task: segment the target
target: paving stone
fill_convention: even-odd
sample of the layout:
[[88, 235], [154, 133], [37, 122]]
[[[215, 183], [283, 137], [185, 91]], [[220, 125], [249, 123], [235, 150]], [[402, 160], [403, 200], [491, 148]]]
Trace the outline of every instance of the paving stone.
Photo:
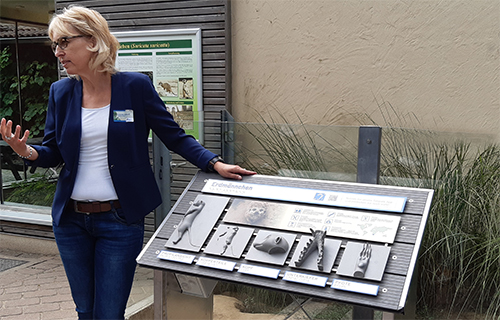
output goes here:
[[4, 305], [6, 308], [17, 307], [22, 307], [32, 305], [36, 305], [40, 304], [40, 298], [34, 297], [33, 298], [29, 298], [25, 299], [24, 298], [16, 300], [12, 300], [6, 301]]
[[24, 281], [24, 285], [38, 285], [49, 284], [54, 283], [55, 278], [43, 278], [35, 277], [32, 279], [26, 280]]
[[1, 295], [0, 303], [0, 307], [2, 304], [1, 302], [3, 302], [11, 300], [18, 300], [22, 298], [23, 294], [20, 292], [16, 293], [9, 293], [1, 294], [0, 297]]
[[69, 320], [77, 320], [78, 318], [77, 312], [74, 310], [57, 310], [59, 311], [46, 312], [42, 313], [41, 316], [41, 320], [62, 320], [60, 319]]
[[3, 317], [0, 319], [5, 320], [40, 320], [42, 315], [41, 313], [35, 313], [33, 314], [25, 314], [10, 316]]
[[27, 292], [23, 293], [23, 297], [25, 298], [34, 297], [40, 297], [52, 296], [57, 294], [57, 290], [51, 289], [47, 289], [45, 288], [40, 290]]
[[15, 269], [15, 273], [20, 276], [28, 276], [32, 275], [37, 274], [37, 273], [36, 269], [30, 266], [28, 266], [24, 268], [17, 268]]
[[56, 289], [58, 294], [63, 295], [71, 295], [71, 290], [69, 286], [69, 284], [67, 285]]
[[22, 287], [23, 285], [23, 281], [18, 278], [14, 278], [16, 279], [10, 279], [10, 281], [7, 280], [9, 279], [2, 279], [0, 280], [0, 284], [4, 289], [9, 288]]
[[12, 287], [8, 287], [5, 289], [5, 293], [7, 294], [18, 293], [22, 293], [31, 291], [35, 291], [39, 290], [39, 286], [38, 284], [35, 284], [27, 286], [29, 285], [24, 286], [24, 285]]
[[72, 301], [72, 297], [69, 295], [63, 295], [57, 294], [57, 295], [45, 297], [42, 297], [41, 300], [43, 304], [48, 303], [52, 303], [56, 302], [57, 303], [69, 301]]
[[10, 307], [8, 308], [4, 306], [0, 309], [0, 318], [3, 319], [4, 317], [16, 315], [21, 315], [23, 311], [21, 307]]
[[45, 303], [43, 304], [28, 306], [23, 307], [23, 314], [41, 313], [51, 311], [55, 311], [60, 310], [60, 308], [59, 303], [55, 303], [49, 304], [50, 303]]
[[[59, 289], [63, 289], [68, 288], [69, 290], [69, 284], [65, 277], [65, 280], [57, 279], [50, 283], [43, 284], [42, 287], [45, 289], [52, 289], [58, 291]], [[70, 291], [67, 292], [70, 293]]]
[[45, 271], [44, 273], [40, 273], [38, 276], [38, 279], [46, 279], [44, 278], [51, 279], [55, 279], [60, 275], [54, 272], [49, 272]]
[[59, 305], [61, 310], [70, 310], [74, 311], [76, 307], [73, 301], [71, 300], [72, 301], [68, 301], [60, 302]]

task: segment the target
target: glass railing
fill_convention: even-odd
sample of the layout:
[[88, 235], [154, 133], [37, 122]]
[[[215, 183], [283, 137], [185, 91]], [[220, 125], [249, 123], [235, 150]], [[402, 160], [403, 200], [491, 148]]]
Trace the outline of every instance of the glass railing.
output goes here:
[[279, 124], [240, 124], [235, 124], [235, 135], [234, 150], [236, 162], [246, 167], [251, 168], [261, 174], [303, 178], [348, 181], [355, 181], [358, 131], [358, 127], [338, 126], [330, 126]]
[[[222, 129], [221, 136], [224, 141], [224, 153], [229, 155], [232, 162], [266, 175], [351, 182], [356, 182], [359, 126], [338, 126], [254, 123], [233, 123], [222, 126], [221, 122], [206, 121], [206, 125], [213, 127], [230, 128], [229, 134]], [[418, 187], [433, 187], [435, 176], [440, 174], [439, 170], [452, 170], [452, 161], [462, 161], [461, 168], [494, 145], [495, 141], [493, 136], [448, 132], [435, 132], [423, 130], [383, 127], [382, 131], [380, 163], [380, 183], [385, 184]], [[58, 168], [38, 168], [34, 170], [23, 165], [23, 161], [1, 140], [1, 151], [2, 155], [1, 168], [2, 187], [5, 201], [50, 206], [51, 198], [48, 194], [55, 191], [53, 186], [58, 176]], [[210, 144], [208, 135], [205, 139], [205, 145]], [[40, 196], [31, 190], [39, 190]]]

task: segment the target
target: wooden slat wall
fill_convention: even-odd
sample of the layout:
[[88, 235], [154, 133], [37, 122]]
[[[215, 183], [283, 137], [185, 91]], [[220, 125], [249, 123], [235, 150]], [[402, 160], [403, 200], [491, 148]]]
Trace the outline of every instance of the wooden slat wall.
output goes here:
[[[90, 0], [56, 1], [56, 10], [60, 10], [70, 4], [81, 5], [98, 11], [106, 18], [112, 32], [150, 30], [197, 28], [202, 29], [202, 76], [204, 117], [206, 121], [204, 127], [204, 144], [206, 148], [218, 154], [221, 154], [221, 134], [220, 130], [221, 110], [231, 110], [230, 79], [231, 73], [230, 0]], [[174, 178], [172, 185], [172, 205], [173, 205], [198, 169], [189, 164], [184, 166], [178, 167], [173, 170]], [[150, 237], [154, 230], [154, 219], [151, 213], [146, 219], [146, 239]], [[173, 162], [180, 162], [184, 161], [179, 155], [173, 155]]]

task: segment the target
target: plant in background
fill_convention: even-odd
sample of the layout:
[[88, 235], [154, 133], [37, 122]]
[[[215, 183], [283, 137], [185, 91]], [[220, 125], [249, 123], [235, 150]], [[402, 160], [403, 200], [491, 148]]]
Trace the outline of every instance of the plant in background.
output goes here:
[[27, 122], [26, 127], [30, 129], [32, 137], [40, 135], [44, 129], [45, 115], [48, 99], [49, 91], [48, 89], [51, 83], [57, 80], [56, 64], [50, 64], [46, 62], [41, 63], [37, 61], [33, 61], [20, 64], [20, 77], [18, 79], [15, 65], [12, 58], [9, 47], [5, 47], [0, 53], [0, 117], [19, 119], [19, 93], [18, 89], [20, 86], [21, 92], [22, 113], [23, 120]]
[[15, 95], [11, 90], [12, 83], [8, 83], [10, 78], [7, 74], [12, 74], [15, 70], [12, 65], [11, 56], [9, 51], [9, 47], [5, 47], [0, 53], [0, 113], [0, 117], [11, 117], [14, 112], [14, 104], [17, 99], [17, 91]]
[[18, 182], [12, 184], [12, 191], [7, 198], [6, 201], [33, 205], [46, 206], [51, 206], [54, 196], [56, 188], [56, 179], [46, 174], [34, 174], [31, 179]]
[[[495, 144], [473, 147], [470, 142], [459, 141], [448, 143], [425, 139], [420, 140], [394, 131], [394, 138], [384, 150], [384, 167], [383, 171], [386, 176], [406, 178], [406, 185], [416, 186], [435, 189], [435, 193], [427, 224], [419, 262], [419, 285], [421, 309], [434, 310], [443, 310], [445, 316], [474, 312], [479, 315], [495, 318], [500, 317], [500, 293], [498, 289], [500, 282], [500, 213], [500, 146]], [[392, 184], [398, 183], [393, 179]]]
[[440, 311], [439, 317], [453, 318], [471, 312], [483, 317], [500, 318], [500, 293], [497, 288], [500, 283], [500, 265], [498, 261], [500, 254], [500, 145], [483, 138], [479, 139], [470, 135], [438, 133], [425, 130], [399, 128], [394, 124], [401, 121], [400, 116], [395, 119], [390, 114], [384, 118], [390, 127], [383, 129], [383, 142], [381, 154], [381, 174], [383, 183], [393, 185], [428, 188], [435, 190], [419, 258], [419, 310]]

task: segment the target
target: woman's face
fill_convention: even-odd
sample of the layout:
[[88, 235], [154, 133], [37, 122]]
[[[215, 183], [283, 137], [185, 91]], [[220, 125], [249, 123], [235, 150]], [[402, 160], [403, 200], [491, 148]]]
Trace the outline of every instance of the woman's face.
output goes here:
[[60, 60], [61, 64], [66, 70], [68, 74], [76, 75], [80, 75], [90, 72], [89, 65], [90, 58], [95, 54], [86, 48], [91, 44], [91, 38], [87, 36], [70, 38], [75, 35], [79, 35], [79, 31], [69, 25], [68, 29], [71, 34], [59, 34], [58, 32], [54, 32], [52, 40], [62, 44], [61, 38], [68, 37], [65, 49], [61, 49], [59, 45], [55, 48], [55, 56]]

